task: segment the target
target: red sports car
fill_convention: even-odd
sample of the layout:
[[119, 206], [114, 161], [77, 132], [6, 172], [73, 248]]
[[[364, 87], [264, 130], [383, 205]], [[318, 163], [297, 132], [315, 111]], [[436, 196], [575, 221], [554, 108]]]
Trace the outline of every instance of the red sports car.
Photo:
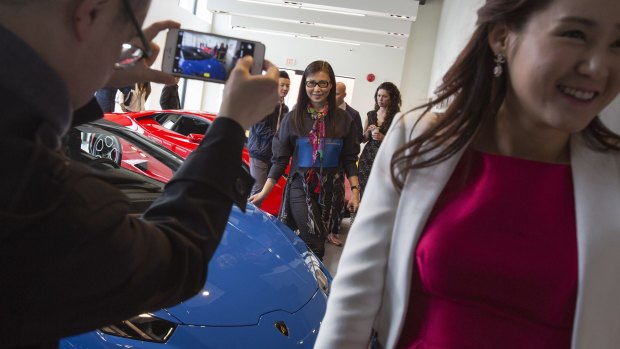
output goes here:
[[[105, 119], [126, 127], [147, 137], [171, 150], [185, 159], [199, 144], [203, 138], [206, 131], [216, 115], [199, 112], [165, 110], [163, 111], [146, 111], [131, 113], [105, 113]], [[278, 215], [286, 179], [281, 178], [267, 198], [262, 203], [260, 208], [273, 215]], [[249, 156], [246, 148], [244, 148], [242, 157], [244, 162], [249, 165]], [[169, 180], [171, 176], [163, 179]]]

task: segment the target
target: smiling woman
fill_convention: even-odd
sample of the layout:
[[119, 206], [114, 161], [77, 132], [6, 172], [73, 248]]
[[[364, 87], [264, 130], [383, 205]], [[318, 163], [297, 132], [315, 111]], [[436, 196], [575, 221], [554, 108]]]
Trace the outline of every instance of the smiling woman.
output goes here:
[[[340, 216], [344, 203], [344, 175], [345, 171], [352, 187], [358, 185], [356, 164], [359, 147], [352, 118], [336, 105], [335, 76], [331, 66], [326, 61], [314, 61], [304, 71], [300, 85], [300, 92], [294, 109], [285, 116], [272, 144], [274, 162], [262, 191], [250, 198], [254, 202], [259, 202], [269, 194], [277, 180], [281, 177], [291, 160], [291, 168], [279, 217], [293, 229], [298, 229], [300, 236], [320, 259], [325, 253], [325, 240], [330, 232], [337, 231], [335, 226], [340, 223]], [[349, 204], [355, 211], [359, 201], [358, 193], [354, 191]]]
[[[610, 348], [619, 346], [620, 304], [615, 300], [620, 292], [620, 277], [610, 266], [620, 264], [618, 235], [620, 224], [616, 209], [620, 204], [620, 137], [606, 128], [597, 116], [620, 92], [620, 8], [615, 0], [488, 0], [478, 11], [477, 27], [466, 47], [445, 75], [434, 100], [418, 108], [422, 116], [410, 113], [396, 117], [376, 158], [360, 210], [348, 236], [346, 251], [341, 258], [316, 348], [365, 348], [374, 330], [377, 347], [462, 349], [479, 348]], [[434, 115], [431, 110], [445, 101], [452, 101], [444, 113]]]

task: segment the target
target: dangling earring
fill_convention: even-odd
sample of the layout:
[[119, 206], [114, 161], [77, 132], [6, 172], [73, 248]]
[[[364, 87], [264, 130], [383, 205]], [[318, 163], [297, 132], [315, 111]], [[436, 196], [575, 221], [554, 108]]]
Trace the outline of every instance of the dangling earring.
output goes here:
[[497, 79], [501, 76], [503, 72], [503, 68], [502, 63], [503, 65], [506, 61], [504, 55], [501, 53], [497, 53], [495, 56], [494, 61], [496, 64], [493, 70], [493, 74]]

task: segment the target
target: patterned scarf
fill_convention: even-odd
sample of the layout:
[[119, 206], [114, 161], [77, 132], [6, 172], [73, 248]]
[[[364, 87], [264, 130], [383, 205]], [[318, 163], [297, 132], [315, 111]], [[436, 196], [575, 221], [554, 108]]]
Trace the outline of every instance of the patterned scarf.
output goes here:
[[[315, 193], [320, 193], [320, 180], [324, 153], [325, 123], [325, 118], [329, 110], [328, 103], [322, 109], [317, 111], [310, 103], [306, 109], [314, 121], [311, 129], [308, 135], [312, 148], [312, 162], [315, 163], [318, 158], [321, 170], [319, 174], [319, 183], [315, 188]], [[308, 179], [311, 180], [314, 171], [310, 169]]]

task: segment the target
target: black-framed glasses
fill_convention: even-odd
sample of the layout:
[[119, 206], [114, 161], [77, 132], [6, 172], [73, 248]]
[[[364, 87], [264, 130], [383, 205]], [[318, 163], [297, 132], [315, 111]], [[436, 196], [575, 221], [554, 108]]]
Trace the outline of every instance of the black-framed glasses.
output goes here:
[[138, 36], [144, 48], [137, 47], [130, 43], [124, 43], [119, 60], [115, 65], [115, 69], [121, 69], [132, 66], [137, 62], [146, 57], [149, 57], [152, 53], [151, 47], [138, 23], [131, 7], [127, 0], [121, 0], [128, 16], [135, 28]]
[[318, 81], [308, 80], [305, 84], [307, 88], [313, 88], [317, 86], [317, 85], [321, 88], [326, 88], [330, 86], [330, 82], [325, 80]]

